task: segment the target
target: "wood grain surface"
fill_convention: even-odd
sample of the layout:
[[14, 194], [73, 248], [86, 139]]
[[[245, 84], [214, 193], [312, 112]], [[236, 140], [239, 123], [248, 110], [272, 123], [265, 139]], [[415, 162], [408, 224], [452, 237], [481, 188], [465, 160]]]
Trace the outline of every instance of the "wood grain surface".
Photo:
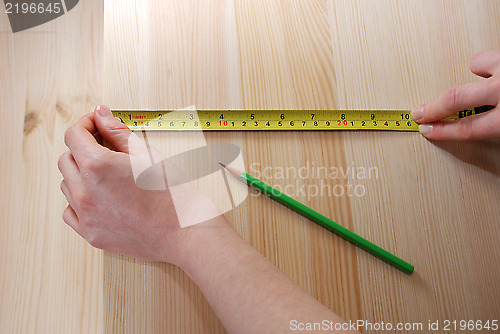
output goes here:
[[[61, 215], [66, 203], [58, 188], [61, 177], [57, 169], [57, 158], [64, 150], [63, 131], [78, 118], [102, 101], [113, 108], [200, 108], [275, 109], [374, 108], [407, 109], [435, 98], [451, 86], [479, 80], [468, 71], [468, 59], [479, 50], [500, 49], [500, 7], [496, 0], [354, 1], [299, 1], [285, 0], [217, 1], [87, 0], [59, 19], [25, 32], [12, 34], [5, 15], [0, 15], [0, 116], [10, 122], [1, 122], [2, 159], [0, 163], [0, 333], [224, 333], [224, 329], [197, 287], [182, 271], [171, 265], [150, 263], [92, 249], [62, 222]], [[415, 274], [405, 275], [326, 230], [270, 200], [250, 191], [247, 201], [225, 215], [240, 234], [301, 287], [346, 320], [366, 319], [373, 323], [422, 323], [424, 329], [399, 332], [424, 333], [429, 321], [498, 319], [500, 292], [496, 281], [500, 274], [500, 252], [496, 249], [500, 234], [500, 161], [498, 140], [467, 143], [429, 142], [416, 133], [360, 132], [207, 133], [202, 136], [170, 133], [148, 134], [149, 140], [161, 150], [168, 151], [174, 142], [195, 148], [202, 141], [235, 143], [242, 149], [248, 172], [273, 185], [286, 189], [290, 195], [415, 265]]]
[[67, 204], [59, 188], [62, 177], [57, 167], [58, 156], [67, 150], [63, 140], [65, 130], [102, 100], [102, 59], [103, 5], [101, 1], [83, 1], [71, 11], [56, 20], [29, 30], [13, 34], [2, 6], [0, 17], [0, 142], [1, 146], [0, 179], [0, 333], [102, 333], [102, 256], [62, 221], [62, 213]]

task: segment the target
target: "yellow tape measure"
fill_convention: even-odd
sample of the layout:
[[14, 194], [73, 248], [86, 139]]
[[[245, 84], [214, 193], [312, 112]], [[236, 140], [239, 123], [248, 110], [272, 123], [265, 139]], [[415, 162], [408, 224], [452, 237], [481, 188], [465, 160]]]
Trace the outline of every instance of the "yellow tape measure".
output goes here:
[[[169, 131], [239, 131], [252, 130], [256, 131], [283, 130], [381, 130], [404, 131], [418, 131], [418, 124], [411, 119], [409, 110], [195, 110], [112, 110], [114, 116], [118, 118], [132, 130]], [[454, 120], [489, 110], [486, 106], [462, 111], [446, 119]]]

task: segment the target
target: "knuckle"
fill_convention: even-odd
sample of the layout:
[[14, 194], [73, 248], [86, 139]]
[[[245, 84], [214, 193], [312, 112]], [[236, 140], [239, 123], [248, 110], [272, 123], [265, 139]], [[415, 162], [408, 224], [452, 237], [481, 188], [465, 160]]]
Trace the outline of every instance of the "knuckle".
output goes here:
[[91, 234], [87, 236], [87, 240], [90, 245], [96, 248], [102, 249], [104, 246], [104, 244], [102, 240], [99, 236], [94, 233], [91, 233]]
[[461, 122], [459, 121], [457, 129], [459, 135], [463, 140], [468, 141], [474, 139], [476, 136], [476, 131], [474, 126], [468, 122]]
[[453, 109], [454, 108], [459, 104], [460, 100], [460, 91], [457, 87], [454, 87], [447, 89], [443, 96], [443, 100], [445, 108], [449, 109]]
[[83, 216], [80, 220], [80, 224], [87, 233], [87, 235], [89, 235], [94, 234], [96, 227], [96, 222], [87, 215], [83, 215]]
[[479, 62], [481, 61], [484, 56], [486, 52], [487, 51], [482, 51], [475, 53], [471, 58], [469, 64], [471, 68], [475, 67], [478, 63]]
[[95, 159], [87, 157], [85, 157], [79, 161], [79, 168], [85, 172], [84, 175], [87, 176], [93, 176], [98, 169], [99, 168], [96, 168], [97, 163], [94, 161]]
[[74, 126], [70, 126], [65, 132], [64, 137], [64, 141], [67, 147], [71, 138], [74, 134]]
[[130, 132], [129, 128], [123, 123], [119, 120], [113, 117], [114, 118], [107, 118], [106, 121], [106, 127], [108, 131], [113, 132], [114, 135], [116, 132], [121, 134], [125, 132], [123, 131]]
[[63, 163], [64, 163], [64, 160], [66, 160], [69, 154], [69, 151], [64, 153], [58, 158], [58, 167], [60, 171], [61, 171]]
[[430, 139], [441, 140], [445, 139], [444, 127], [442, 123], [439, 122], [439, 123], [434, 124], [433, 127], [431, 134], [427, 135], [426, 137]]
[[94, 234], [89, 234], [86, 239], [87, 239], [88, 243], [93, 246], [96, 247], [97, 239]]
[[94, 159], [94, 165], [100, 168], [101, 168], [108, 163], [109, 160], [113, 160], [113, 157], [108, 154], [110, 152], [107, 152], [104, 150], [99, 149], [92, 153], [92, 155]]
[[470, 141], [479, 139], [482, 134], [481, 133], [477, 126], [469, 126], [468, 129], [470, 129], [466, 132], [466, 136], [465, 140]]
[[77, 207], [83, 211], [85, 211], [89, 210], [93, 207], [92, 196], [88, 196], [88, 195], [82, 192], [79, 192], [73, 195], [73, 199]]
[[63, 216], [63, 221], [67, 224], [69, 225], [70, 215], [71, 217], [70, 213], [70, 209], [68, 208], [66, 208], [63, 213], [62, 218]]
[[58, 158], [57, 165], [60, 172], [62, 168], [63, 155], [65, 154], [62, 155]]
[[116, 121], [109, 124], [108, 125], [108, 129], [113, 132], [120, 132], [120, 133], [124, 130], [128, 130], [128, 128], [125, 124], [118, 121]]
[[80, 162], [80, 169], [84, 171], [85, 171], [84, 175], [92, 177], [95, 177], [99, 175], [102, 171], [104, 166], [103, 166], [106, 160], [102, 155], [100, 152], [93, 152], [92, 154], [82, 158]]
[[492, 96], [497, 98], [500, 99], [500, 80], [490, 80], [487, 86], [487, 93], [485, 93], [489, 96]]

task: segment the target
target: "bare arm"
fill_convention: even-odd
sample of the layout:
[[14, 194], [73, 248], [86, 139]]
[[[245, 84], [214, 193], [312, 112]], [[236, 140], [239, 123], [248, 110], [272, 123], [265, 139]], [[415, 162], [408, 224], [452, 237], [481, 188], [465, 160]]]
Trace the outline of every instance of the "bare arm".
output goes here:
[[213, 229], [203, 227], [192, 233], [193, 240], [189, 243], [188, 251], [189, 255], [181, 261], [181, 267], [194, 281], [198, 285], [221, 320], [227, 330], [231, 333], [289, 333], [291, 329], [296, 328], [298, 323], [320, 323], [325, 320], [331, 328], [335, 328], [335, 323], [343, 323], [344, 321], [305, 292], [290, 279], [281, 272], [237, 234], [227, 223], [222, 216], [214, 223], [222, 227]]
[[[191, 227], [181, 228], [169, 190], [155, 191], [140, 189], [135, 183], [130, 163], [133, 143], [140, 139], [131, 136], [130, 130], [114, 118], [107, 107], [98, 107], [95, 113], [88, 114], [66, 132], [65, 140], [70, 150], [60, 157], [59, 166], [64, 178], [61, 188], [69, 203], [63, 215], [65, 222], [95, 247], [120, 253], [142, 259], [172, 263], [183, 269], [200, 288], [229, 333], [288, 333], [301, 323], [323, 323], [333, 328], [344, 321], [309, 295], [281, 272], [237, 234], [222, 215]], [[193, 202], [192, 210], [197, 210], [197, 200], [201, 195], [194, 188], [185, 197], [188, 202], [181, 207], [189, 209], [189, 201]], [[107, 148], [96, 142], [97, 132], [113, 149]], [[207, 212], [215, 210], [207, 204]]]

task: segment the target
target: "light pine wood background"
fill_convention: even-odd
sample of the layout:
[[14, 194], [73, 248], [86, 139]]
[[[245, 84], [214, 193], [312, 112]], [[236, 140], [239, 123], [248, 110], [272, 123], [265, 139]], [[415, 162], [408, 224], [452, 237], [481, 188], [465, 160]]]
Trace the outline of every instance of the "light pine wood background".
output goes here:
[[62, 221], [62, 212], [67, 204], [59, 188], [62, 177], [57, 167], [57, 158], [67, 150], [62, 140], [65, 130], [102, 100], [102, 59], [103, 1], [83, 1], [74, 9], [56, 20], [26, 31], [12, 34], [3, 5], [0, 5], [0, 136], [1, 153], [0, 174], [0, 333], [102, 333], [102, 253], [92, 248]]
[[[450, 86], [480, 80], [468, 72], [468, 60], [477, 51], [500, 48], [500, 8], [497, 1], [325, 1], [177, 1], [85, 0], [62, 18], [25, 32], [11, 34], [5, 13], [0, 14], [0, 102], [2, 159], [0, 163], [0, 333], [222, 333], [224, 329], [195, 285], [178, 269], [167, 264], [148, 263], [92, 249], [63, 223], [61, 216], [66, 203], [59, 189], [58, 156], [65, 151], [62, 135], [67, 127], [102, 101], [113, 108], [181, 108], [194, 105], [199, 108], [340, 108], [407, 108], [434, 99]], [[496, 279], [500, 277], [499, 226], [500, 173], [499, 142], [453, 143], [429, 142], [416, 133], [358, 132], [281, 133], [208, 133], [207, 142], [234, 142], [242, 148], [249, 172], [258, 173], [265, 167], [299, 167], [377, 168], [379, 177], [295, 178], [261, 177], [270, 184], [293, 188], [296, 198], [417, 266], [413, 275], [405, 275], [322, 228], [266, 198], [250, 196], [247, 201], [226, 215], [235, 229], [272, 262], [325, 305], [347, 320], [367, 319], [372, 322], [421, 322], [426, 326], [429, 320], [485, 320], [498, 318], [500, 293]], [[326, 184], [332, 187], [362, 186], [366, 193], [362, 197], [308, 195], [298, 191], [302, 185], [311, 190]], [[166, 149], [170, 141], [197, 141], [186, 134], [147, 134], [158, 147]]]

